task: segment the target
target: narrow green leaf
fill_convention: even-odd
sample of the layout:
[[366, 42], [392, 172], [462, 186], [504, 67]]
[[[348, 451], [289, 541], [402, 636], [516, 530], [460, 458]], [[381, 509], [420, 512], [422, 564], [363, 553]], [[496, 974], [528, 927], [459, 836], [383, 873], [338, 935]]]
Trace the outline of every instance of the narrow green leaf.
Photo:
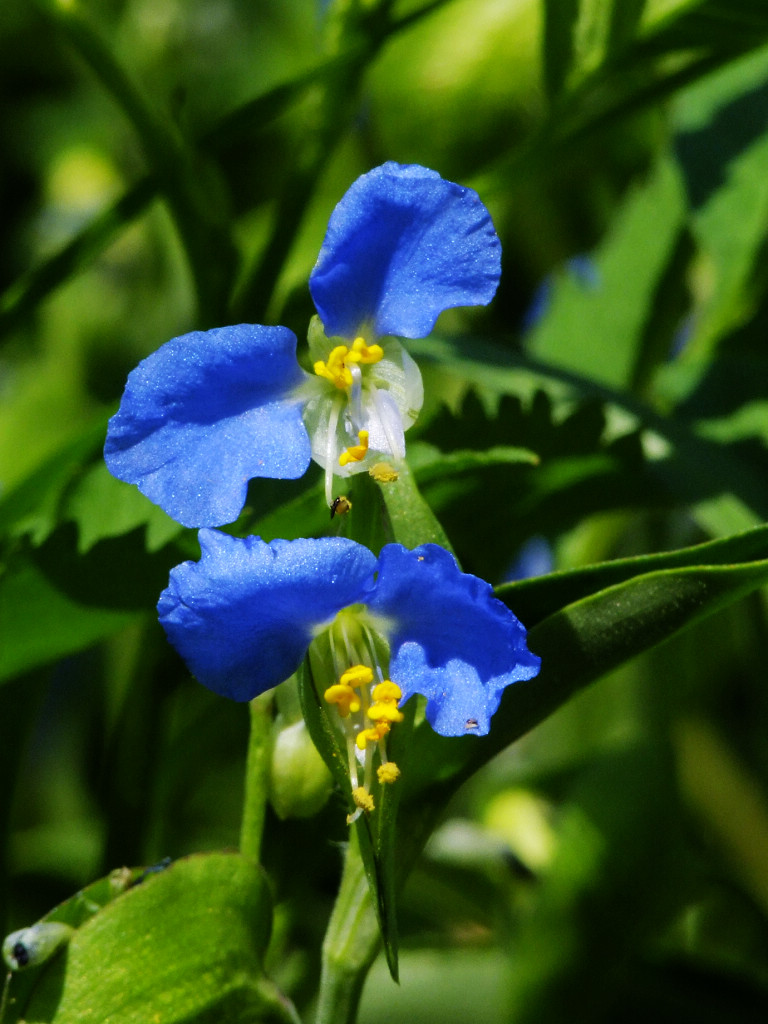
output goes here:
[[579, 0], [544, 0], [544, 26], [542, 42], [542, 49], [544, 80], [548, 96], [552, 98], [557, 97], [565, 88], [574, 60], [574, 34], [579, 11]]
[[608, 53], [610, 57], [621, 56], [622, 52], [634, 37], [641, 22], [646, 6], [646, 0], [613, 0], [611, 7], [608, 43]]
[[450, 476], [458, 475], [490, 467], [510, 465], [538, 465], [540, 461], [539, 455], [527, 448], [508, 445], [495, 445], [483, 450], [462, 449], [443, 453], [436, 447], [419, 441], [409, 446], [409, 466], [421, 485]]
[[157, 193], [159, 186], [156, 178], [147, 176], [133, 186], [111, 206], [95, 216], [93, 220], [56, 253], [21, 275], [0, 296], [0, 339], [6, 336], [26, 319], [43, 300], [64, 282], [74, 277], [100, 255], [118, 232], [144, 212]]
[[[373, 813], [360, 815], [354, 823], [360, 855], [378, 920], [388, 964], [393, 978], [398, 977], [398, 948], [396, 906], [396, 880], [392, 851], [392, 834], [399, 793], [392, 802], [392, 794], [387, 794]], [[350, 814], [356, 810], [352, 800], [346, 747], [340, 734], [332, 725], [321, 694], [322, 684], [315, 680], [334, 678], [332, 665], [321, 639], [312, 646], [309, 659], [305, 661], [298, 673], [299, 689], [304, 717], [312, 739], [338, 785]], [[380, 819], [382, 804], [385, 815], [383, 827]]]
[[223, 316], [235, 266], [236, 252], [226, 224], [221, 184], [210, 165], [186, 143], [172, 120], [160, 113], [126, 72], [82, 8], [78, 5], [47, 0], [36, 0], [40, 9], [63, 34], [69, 44], [86, 63], [129, 120], [139, 137], [148, 161], [168, 200], [194, 276], [203, 321], [219, 322]]
[[398, 480], [380, 485], [382, 495], [395, 541], [411, 549], [428, 542], [439, 544], [452, 552], [450, 541], [429, 506], [420, 493], [412, 473], [406, 461], [402, 460], [398, 467]]
[[529, 629], [566, 606], [607, 588], [650, 572], [681, 567], [733, 564], [768, 555], [768, 526], [760, 526], [738, 535], [672, 551], [615, 560], [502, 585], [496, 588], [496, 596], [507, 604]]
[[744, 564], [688, 567], [651, 572], [607, 588], [571, 604], [540, 622], [528, 635], [529, 647], [543, 658], [539, 677], [508, 687], [487, 737], [443, 738], [434, 733], [425, 721], [415, 730], [413, 738], [414, 749], [418, 750], [418, 771], [404, 776], [405, 794], [401, 811], [402, 871], [406, 871], [456, 787], [516, 739], [535, 726], [582, 689], [621, 664], [675, 635], [680, 631], [768, 583], [768, 559]]

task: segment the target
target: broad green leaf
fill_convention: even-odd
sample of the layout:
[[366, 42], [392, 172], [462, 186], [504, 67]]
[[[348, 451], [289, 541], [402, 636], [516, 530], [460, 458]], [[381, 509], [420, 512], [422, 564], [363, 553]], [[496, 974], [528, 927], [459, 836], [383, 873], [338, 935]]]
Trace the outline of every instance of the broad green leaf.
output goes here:
[[181, 559], [180, 549], [170, 545], [151, 555], [144, 550], [143, 529], [116, 539], [100, 541], [85, 555], [78, 553], [75, 528], [68, 524], [54, 532], [42, 546], [32, 549], [23, 545], [13, 553], [0, 575], [0, 679], [5, 679], [88, 647], [134, 622], [142, 615], [154, 611], [158, 595], [167, 584], [169, 569]]
[[86, 648], [135, 622], [141, 613], [122, 609], [87, 606], [59, 590], [32, 560], [19, 561], [0, 575], [0, 682]]
[[222, 1021], [247, 1024], [255, 1020], [296, 1024], [298, 1019], [290, 1004], [263, 974], [262, 965], [271, 930], [271, 901], [265, 876], [256, 865], [236, 854], [214, 853], [187, 857], [146, 878], [111, 901], [75, 931], [64, 954], [53, 959], [41, 975], [26, 1007], [21, 1008], [26, 1024], [102, 1024], [143, 1024], [158, 1018], [170, 1024]]
[[62, 447], [0, 500], [0, 535], [20, 536], [28, 532], [35, 544], [42, 543], [61, 521], [61, 508], [65, 494], [78, 478], [83, 462], [90, 458], [103, 442], [106, 422], [101, 421]]
[[118, 480], [109, 473], [105, 463], [100, 461], [83, 472], [64, 502], [60, 519], [74, 522], [78, 528], [78, 547], [81, 552], [87, 552], [100, 540], [122, 536], [142, 527], [146, 528], [146, 546], [149, 553], [159, 550], [179, 535], [183, 528], [147, 498], [135, 487]]

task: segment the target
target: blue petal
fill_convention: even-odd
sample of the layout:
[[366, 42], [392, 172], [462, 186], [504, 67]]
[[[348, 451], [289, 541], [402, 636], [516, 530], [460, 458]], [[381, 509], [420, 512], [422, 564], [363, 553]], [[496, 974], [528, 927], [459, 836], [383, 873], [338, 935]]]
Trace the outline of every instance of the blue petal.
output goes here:
[[171, 340], [142, 362], [130, 373], [118, 413], [110, 420], [104, 453], [108, 468], [117, 478], [137, 485], [142, 492], [184, 526], [214, 526], [234, 521], [244, 505], [248, 482], [253, 477], [299, 478], [306, 470], [310, 459], [310, 442], [301, 417], [301, 402], [292, 393], [304, 376], [296, 360], [296, 337], [287, 328], [241, 325], [191, 333]]
[[532, 678], [539, 672], [540, 659], [526, 648], [526, 630], [507, 607], [493, 596], [492, 587], [481, 579], [461, 572], [451, 554], [436, 545], [428, 544], [411, 551], [399, 545], [386, 545], [380, 555], [375, 592], [368, 598], [369, 607], [391, 619], [388, 635], [391, 649], [390, 676], [402, 689], [404, 701], [417, 692], [427, 697], [426, 717], [436, 731], [445, 736], [487, 733], [505, 687], [515, 681]]
[[338, 610], [357, 601], [371, 582], [377, 559], [367, 548], [345, 538], [278, 540], [267, 543], [256, 537], [238, 538], [212, 530], [200, 530], [201, 561], [187, 561], [171, 570], [169, 586], [161, 595], [158, 605], [159, 618], [170, 640], [198, 680], [216, 693], [243, 702], [284, 681], [297, 669], [317, 628], [331, 622]]
[[488, 304], [495, 294], [500, 273], [500, 245], [488, 212], [474, 190], [443, 180], [437, 173], [417, 165], [404, 165], [388, 162], [356, 180], [333, 211], [319, 258], [310, 278], [310, 291], [328, 336], [354, 337], [367, 323], [372, 325], [377, 336], [427, 337], [441, 311], [455, 306]]

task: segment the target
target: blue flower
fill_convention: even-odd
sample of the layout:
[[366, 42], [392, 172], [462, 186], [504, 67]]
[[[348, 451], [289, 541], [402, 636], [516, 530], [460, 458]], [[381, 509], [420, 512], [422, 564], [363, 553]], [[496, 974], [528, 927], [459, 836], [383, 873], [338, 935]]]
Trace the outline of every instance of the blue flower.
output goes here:
[[474, 191], [444, 180], [428, 168], [389, 162], [356, 180], [335, 209], [309, 286], [319, 315], [310, 325], [309, 344], [313, 374], [303, 371], [296, 360], [296, 338], [288, 328], [245, 324], [192, 333], [170, 340], [130, 373], [119, 410], [110, 421], [105, 448], [106, 465], [117, 478], [131, 483], [185, 526], [215, 526], [234, 521], [244, 506], [249, 479], [256, 477], [298, 478], [314, 458], [326, 470], [326, 496], [330, 502], [334, 478], [366, 470], [383, 457], [397, 460], [405, 454], [404, 431], [414, 422], [423, 401], [420, 371], [397, 339], [428, 336], [442, 310], [457, 306], [487, 304], [494, 295], [500, 272], [500, 246], [488, 212]]
[[[461, 572], [451, 553], [432, 543], [410, 550], [396, 544], [385, 545], [378, 559], [366, 548], [344, 537], [265, 542], [256, 537], [239, 538], [204, 528], [199, 534], [202, 555], [199, 562], [188, 561], [174, 568], [158, 604], [159, 618], [169, 638], [198, 680], [216, 693], [244, 702], [283, 681], [297, 669], [313, 641], [330, 633], [334, 678], [327, 680], [329, 687], [339, 684], [347, 671], [365, 666], [375, 687], [385, 680], [397, 684], [401, 704], [417, 693], [426, 697], [426, 720], [443, 736], [486, 735], [506, 685], [536, 676], [541, 660], [527, 649], [525, 629], [482, 579]], [[380, 699], [373, 692], [360, 695], [365, 706]]]

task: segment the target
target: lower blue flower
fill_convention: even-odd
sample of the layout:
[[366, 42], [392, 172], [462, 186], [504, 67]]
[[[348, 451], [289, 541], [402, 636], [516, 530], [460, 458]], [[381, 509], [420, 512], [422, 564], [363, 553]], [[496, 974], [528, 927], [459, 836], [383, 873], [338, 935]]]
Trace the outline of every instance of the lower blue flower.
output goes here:
[[[402, 693], [402, 703], [418, 692], [426, 698], [426, 718], [434, 729], [443, 736], [486, 735], [506, 685], [536, 676], [541, 660], [527, 649], [525, 628], [482, 579], [461, 572], [451, 554], [433, 543], [409, 551], [396, 543], [384, 547], [378, 560], [368, 549], [343, 537], [265, 542], [255, 537], [237, 538], [209, 529], [200, 530], [201, 560], [176, 566], [158, 604], [160, 623], [196, 678], [214, 692], [244, 702], [287, 679], [299, 666], [314, 639], [340, 625], [339, 669], [368, 666], [378, 650], [389, 649], [388, 665], [373, 664], [374, 685], [390, 679]], [[375, 690], [362, 698], [364, 707], [380, 699], [385, 706], [390, 697], [377, 697]]]

